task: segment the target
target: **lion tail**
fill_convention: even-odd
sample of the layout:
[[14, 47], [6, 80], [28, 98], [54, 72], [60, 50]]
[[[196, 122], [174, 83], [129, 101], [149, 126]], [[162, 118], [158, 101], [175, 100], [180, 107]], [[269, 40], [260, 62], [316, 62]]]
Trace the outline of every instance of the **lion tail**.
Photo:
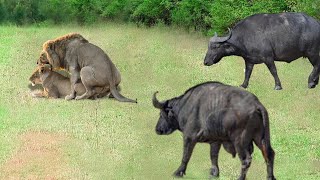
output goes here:
[[109, 82], [110, 86], [110, 91], [111, 93], [114, 97], [115, 98], [119, 101], [122, 102], [126, 102], [137, 103], [137, 99], [135, 100], [130, 99], [126, 97], [125, 97], [122, 95], [120, 93], [117, 89], [115, 83], [115, 74], [114, 70], [115, 66], [112, 68], [111, 66], [112, 72], [112, 76]]

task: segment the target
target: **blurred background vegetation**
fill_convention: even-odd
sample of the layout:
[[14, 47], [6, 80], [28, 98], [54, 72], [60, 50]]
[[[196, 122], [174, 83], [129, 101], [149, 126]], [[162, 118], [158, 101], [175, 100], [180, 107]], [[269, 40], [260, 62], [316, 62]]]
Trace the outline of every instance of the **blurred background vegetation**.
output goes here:
[[0, 0], [0, 23], [6, 23], [19, 25], [34, 24], [42, 25], [67, 23], [74, 22], [80, 24], [92, 24], [109, 20], [125, 22], [133, 22], [141, 25], [152, 26], [158, 24], [172, 25], [186, 28], [187, 30], [198, 31], [211, 35], [214, 31], [223, 32], [240, 20], [247, 16], [258, 13], [295, 12], [303, 12], [320, 20], [320, 0], [220, 0]]

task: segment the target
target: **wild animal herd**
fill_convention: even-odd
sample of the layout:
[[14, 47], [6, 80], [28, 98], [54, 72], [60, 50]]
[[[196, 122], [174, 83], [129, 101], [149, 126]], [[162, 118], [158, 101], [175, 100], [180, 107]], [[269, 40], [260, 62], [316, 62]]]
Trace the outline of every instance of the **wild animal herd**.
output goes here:
[[[152, 96], [153, 107], [160, 109], [160, 117], [156, 126], [156, 134], [170, 134], [176, 130], [182, 131], [184, 144], [181, 164], [173, 175], [180, 177], [184, 175], [193, 150], [197, 142], [209, 143], [211, 148], [210, 153], [212, 164], [210, 175], [214, 177], [219, 176], [218, 156], [221, 146], [234, 157], [238, 154], [242, 164], [239, 179], [244, 180], [252, 159], [253, 143], [260, 149], [267, 165], [267, 180], [274, 180], [273, 166], [275, 154], [271, 146], [268, 112], [255, 95], [240, 88], [213, 81], [200, 84], [190, 88], [181, 96], [160, 102], [156, 97], [157, 92]], [[226, 37], [218, 37], [216, 33], [210, 40], [207, 52], [203, 64], [209, 66], [219, 62], [223, 57], [233, 55], [241, 56], [245, 61], [245, 79], [241, 86], [247, 88], [254, 64], [265, 63], [275, 80], [275, 90], [282, 89], [274, 61], [284, 61], [289, 63], [301, 57], [307, 57], [313, 68], [308, 80], [308, 87], [313, 88], [319, 83], [320, 63], [320, 23], [313, 18], [302, 13], [279, 13], [277, 14], [257, 14], [246, 18], [235, 25]], [[29, 80], [34, 84], [42, 84], [44, 92], [37, 95], [42, 97], [63, 98], [67, 100], [92, 99], [100, 98], [109, 95], [122, 102], [138, 102], [120, 95], [118, 87], [121, 80], [120, 72], [103, 50], [91, 43], [79, 34], [73, 33], [43, 43], [43, 49], [38, 60], [36, 69]], [[64, 76], [56, 72], [61, 69], [67, 71], [71, 76]]]

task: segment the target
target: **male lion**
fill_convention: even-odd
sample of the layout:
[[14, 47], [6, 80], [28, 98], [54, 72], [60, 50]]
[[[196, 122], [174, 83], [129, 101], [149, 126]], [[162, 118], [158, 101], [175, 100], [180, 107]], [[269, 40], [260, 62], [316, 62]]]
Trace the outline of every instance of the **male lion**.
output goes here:
[[[29, 79], [33, 86], [34, 85], [40, 84], [44, 87], [44, 92], [38, 93], [33, 93], [32, 96], [37, 97], [61, 98], [64, 98], [71, 93], [71, 85], [70, 80], [69, 78], [64, 76], [57, 72], [53, 71], [52, 70], [51, 65], [47, 64], [43, 64], [45, 65], [39, 65], [35, 70]], [[106, 95], [110, 92], [108, 87], [95, 87], [94, 89], [96, 93], [92, 97], [92, 99], [96, 99], [98, 97], [100, 98], [105, 96]], [[82, 83], [76, 83], [75, 86], [75, 90], [77, 95], [81, 95], [85, 93], [87, 91]]]
[[[79, 34], [71, 33], [58, 38], [54, 40], [50, 40], [43, 44], [43, 50], [36, 64], [51, 64], [55, 68], [63, 68], [71, 73], [70, 79], [71, 85], [71, 93], [65, 97], [66, 100], [77, 99], [84, 99], [89, 98], [95, 94], [95, 90], [94, 87], [109, 87], [112, 95], [118, 100], [122, 102], [132, 102], [136, 103], [136, 101], [123, 96], [116, 90], [116, 85], [120, 83], [120, 73], [105, 52], [100, 48], [90, 43]], [[76, 96], [75, 88], [75, 84], [80, 81], [81, 80], [86, 90], [85, 94]]]

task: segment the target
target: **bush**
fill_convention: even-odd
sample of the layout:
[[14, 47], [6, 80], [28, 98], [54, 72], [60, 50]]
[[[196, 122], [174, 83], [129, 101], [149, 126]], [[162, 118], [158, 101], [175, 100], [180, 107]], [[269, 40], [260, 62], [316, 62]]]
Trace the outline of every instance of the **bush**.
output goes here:
[[5, 16], [7, 16], [7, 12], [4, 6], [4, 3], [0, 1], [0, 22], [1, 22], [5, 21], [7, 17]]
[[72, 15], [76, 17], [78, 23], [81, 24], [91, 24], [95, 22], [98, 18], [99, 17], [98, 10], [94, 5], [95, 3], [96, 5], [97, 0], [70, 0], [71, 5]]
[[207, 19], [209, 24], [213, 25], [212, 29], [207, 33], [212, 35], [214, 31], [221, 33], [227, 30], [228, 27], [232, 27], [239, 21], [243, 19], [248, 16], [259, 13], [275, 13], [282, 12], [290, 10], [285, 1], [286, 0], [271, 0], [267, 1], [263, 0], [254, 0], [250, 1], [244, 0], [216, 0], [212, 5], [210, 12], [210, 18]]
[[143, 0], [108, 0], [106, 1], [97, 1], [95, 5], [97, 8], [99, 12], [100, 16], [101, 16], [108, 19], [113, 19], [111, 20], [117, 19], [125, 21], [129, 21], [131, 16], [136, 8], [142, 1]]
[[38, 1], [36, 0], [4, 0], [0, 2], [0, 7], [1, 21], [9, 21], [14, 23], [18, 25], [33, 23], [39, 20], [40, 18], [39, 12], [38, 9]]
[[13, 10], [12, 17], [15, 23], [18, 23], [16, 24], [20, 25], [26, 22], [26, 16], [27, 10], [26, 12], [26, 7], [25, 7], [19, 2], [14, 8]]
[[267, 1], [263, 0], [174, 0], [0, 0], [0, 22], [10, 21], [18, 25], [33, 23], [46, 22], [62, 23], [76, 20], [80, 24], [89, 24], [93, 23], [100, 18], [125, 21], [132, 21], [139, 24], [144, 24], [150, 26], [160, 23], [168, 25], [174, 24], [191, 29], [204, 32], [211, 35], [215, 31], [222, 33], [226, 31], [228, 27], [232, 27], [239, 21], [248, 16], [258, 13], [268, 13], [287, 12], [291, 11], [296, 12], [303, 12], [320, 20], [320, 0], [271, 0]]
[[318, 19], [319, 21], [320, 17], [320, 1], [318, 0], [286, 0], [286, 2], [292, 11], [297, 12], [303, 12]]
[[48, 20], [52, 21], [57, 24], [63, 22], [67, 22], [70, 20], [74, 19], [72, 13], [71, 5], [68, 0], [43, 0], [39, 2], [39, 12], [41, 19], [40, 21]]
[[155, 25], [156, 23], [161, 22], [167, 25], [171, 25], [171, 10], [173, 3], [172, 1], [168, 0], [142, 0], [140, 6], [139, 4], [131, 16], [134, 22], [141, 23], [145, 24], [149, 26]]
[[175, 8], [172, 13], [172, 19], [174, 23], [180, 26], [183, 26], [187, 28], [194, 28], [194, 30], [202, 30], [206, 31], [211, 28], [210, 22], [209, 24], [205, 19], [209, 18], [209, 11], [211, 6], [210, 2], [212, 1], [208, 0], [204, 0], [202, 1], [196, 0], [183, 0], [181, 1], [176, 3]]

